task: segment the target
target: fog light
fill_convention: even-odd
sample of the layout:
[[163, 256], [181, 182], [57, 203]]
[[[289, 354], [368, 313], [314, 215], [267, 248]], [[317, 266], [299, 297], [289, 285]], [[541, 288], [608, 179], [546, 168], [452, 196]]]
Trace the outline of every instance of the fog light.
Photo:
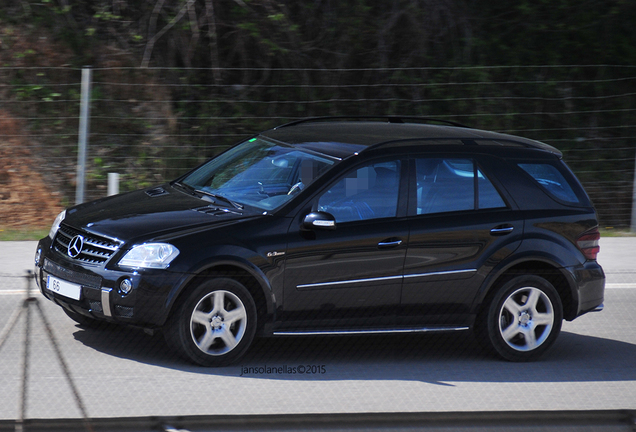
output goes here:
[[121, 281], [120, 286], [120, 292], [125, 295], [129, 294], [132, 290], [132, 283], [129, 279], [125, 279]]
[[40, 266], [40, 262], [41, 258], [42, 250], [41, 248], [38, 248], [35, 255], [35, 266]]

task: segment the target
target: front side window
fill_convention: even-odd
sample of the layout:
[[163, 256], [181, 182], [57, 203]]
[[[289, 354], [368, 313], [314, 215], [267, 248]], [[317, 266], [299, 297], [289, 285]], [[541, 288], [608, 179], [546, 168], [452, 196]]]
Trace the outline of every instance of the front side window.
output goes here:
[[400, 161], [391, 161], [366, 165], [351, 172], [321, 195], [318, 201], [317, 209], [332, 214], [338, 223], [390, 217], [395, 217], [397, 213], [398, 198], [399, 194]]
[[476, 165], [472, 159], [438, 158], [422, 158], [416, 160], [417, 204], [417, 214], [432, 214], [436, 213], [482, 209], [505, 208], [506, 204], [494, 186]]
[[334, 165], [335, 161], [325, 156], [276, 143], [270, 142], [261, 138], [253, 138], [220, 155], [185, 177], [181, 182], [196, 190], [224, 197], [237, 203], [249, 205], [264, 210], [271, 210], [281, 206]]

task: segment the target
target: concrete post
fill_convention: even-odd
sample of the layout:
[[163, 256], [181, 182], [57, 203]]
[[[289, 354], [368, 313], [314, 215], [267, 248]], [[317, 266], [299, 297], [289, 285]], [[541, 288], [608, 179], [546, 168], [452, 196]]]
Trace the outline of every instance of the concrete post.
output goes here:
[[87, 67], [82, 69], [81, 94], [78, 144], [78, 148], [76, 198], [76, 204], [80, 204], [84, 202], [85, 194], [85, 180], [87, 152], [87, 145], [89, 130], [90, 98], [91, 76], [91, 69]]

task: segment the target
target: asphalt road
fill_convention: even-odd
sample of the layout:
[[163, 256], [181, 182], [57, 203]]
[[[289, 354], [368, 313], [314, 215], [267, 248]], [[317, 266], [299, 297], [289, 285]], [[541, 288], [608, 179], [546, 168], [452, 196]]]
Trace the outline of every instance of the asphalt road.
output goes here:
[[[547, 356], [538, 362], [522, 364], [503, 362], [484, 355], [468, 332], [438, 335], [266, 339], [258, 341], [239, 365], [216, 369], [202, 368], [183, 362], [169, 351], [160, 335], [152, 336], [138, 330], [107, 326], [100, 329], [84, 329], [76, 325], [56, 306], [37, 294], [38, 302], [51, 326], [90, 417], [163, 416], [229, 414], [497, 411], [530, 411], [636, 409], [636, 331], [633, 320], [636, 297], [636, 238], [603, 238], [599, 258], [608, 275], [605, 310], [565, 323], [560, 338]], [[27, 418], [67, 418], [81, 415], [49, 339], [38, 306], [30, 303], [30, 347]], [[26, 282], [23, 275], [32, 265], [35, 242], [0, 242], [0, 333], [14, 311], [22, 304]], [[19, 415], [25, 320], [21, 320], [0, 351], [0, 419], [14, 419]]]

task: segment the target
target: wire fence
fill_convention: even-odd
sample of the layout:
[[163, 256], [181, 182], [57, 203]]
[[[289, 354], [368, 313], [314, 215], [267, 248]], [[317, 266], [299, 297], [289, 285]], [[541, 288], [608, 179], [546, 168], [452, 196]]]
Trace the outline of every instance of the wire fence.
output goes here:
[[[160, 334], [149, 335], [140, 330], [106, 327], [91, 330], [77, 326], [55, 305], [42, 297], [29, 331], [19, 322], [12, 333], [2, 334], [4, 346], [0, 354], [0, 430], [5, 419], [59, 419], [94, 417], [168, 416], [264, 413], [474, 411], [492, 409], [522, 412], [537, 410], [634, 408], [634, 355], [630, 297], [636, 277], [633, 267], [614, 264], [619, 256], [633, 256], [633, 242], [623, 244], [610, 256], [602, 242], [600, 258], [606, 269], [610, 289], [608, 311], [578, 320], [557, 346], [550, 361], [526, 365], [485, 362], [471, 336], [451, 335], [414, 338], [283, 340], [259, 342], [241, 365], [211, 370], [184, 363], [170, 353]], [[613, 65], [562, 65], [558, 66], [502, 66], [466, 68], [286, 69], [241, 68], [235, 69], [94, 68], [93, 73], [87, 176], [87, 199], [105, 196], [108, 172], [120, 173], [122, 192], [168, 181], [241, 139], [268, 128], [303, 117], [325, 115], [401, 115], [434, 117], [541, 140], [562, 150], [565, 159], [584, 184], [599, 212], [602, 227], [630, 227], [636, 146], [636, 67]], [[10, 222], [17, 226], [33, 221], [49, 226], [58, 209], [44, 204], [53, 200], [59, 208], [72, 204], [75, 194], [81, 70], [74, 68], [0, 68], [0, 225]], [[25, 280], [22, 269], [0, 269], [0, 330], [9, 328], [11, 311], [20, 306]], [[243, 365], [254, 370], [316, 364], [325, 365], [326, 375], [244, 374]], [[51, 345], [49, 327], [59, 340], [59, 348], [69, 365], [66, 372], [60, 368], [56, 345]], [[30, 338], [30, 369], [24, 366], [26, 335]], [[214, 84], [213, 73], [222, 78], [224, 84]], [[51, 319], [42, 326], [38, 315]], [[20, 393], [26, 381], [29, 394]], [[34, 208], [16, 207], [32, 203]]]
[[[93, 72], [87, 175], [87, 200], [106, 195], [108, 172], [119, 172], [122, 192], [172, 179], [243, 138], [291, 120], [318, 115], [401, 115], [434, 117], [544, 141], [562, 150], [566, 161], [581, 180], [596, 206], [603, 227], [627, 228], [631, 225], [636, 151], [636, 67], [615, 65], [549, 65], [541, 66], [502, 66], [454, 68], [292, 69], [240, 68], [233, 69], [95, 68]], [[32, 170], [42, 176], [51, 196], [65, 206], [74, 203], [81, 69], [72, 68], [0, 68], [0, 138], [27, 152]], [[0, 174], [0, 186], [6, 189], [11, 172]], [[6, 190], [0, 193], [0, 206], [11, 196]], [[224, 78], [219, 85], [212, 75]], [[36, 191], [23, 191], [22, 198]]]

